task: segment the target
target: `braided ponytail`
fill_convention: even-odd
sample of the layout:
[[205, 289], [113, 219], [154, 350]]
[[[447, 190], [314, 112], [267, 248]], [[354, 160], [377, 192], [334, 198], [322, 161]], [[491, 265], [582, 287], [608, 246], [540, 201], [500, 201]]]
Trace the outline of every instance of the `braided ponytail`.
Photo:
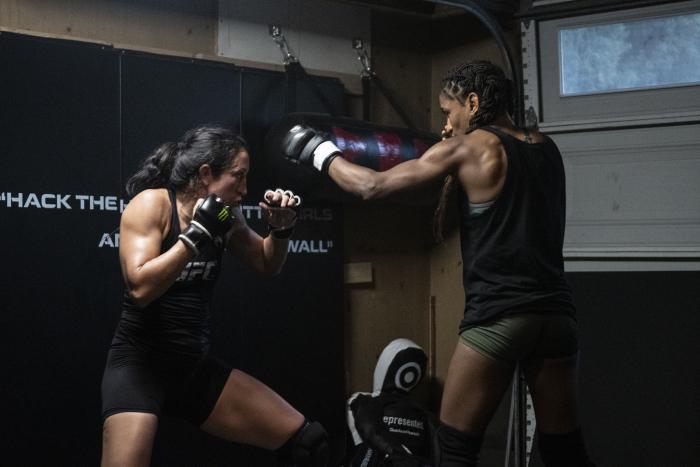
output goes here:
[[444, 242], [445, 222], [447, 208], [450, 203], [454, 189], [454, 175], [448, 175], [444, 180], [439, 199], [433, 217], [433, 236], [436, 243], [440, 244]]

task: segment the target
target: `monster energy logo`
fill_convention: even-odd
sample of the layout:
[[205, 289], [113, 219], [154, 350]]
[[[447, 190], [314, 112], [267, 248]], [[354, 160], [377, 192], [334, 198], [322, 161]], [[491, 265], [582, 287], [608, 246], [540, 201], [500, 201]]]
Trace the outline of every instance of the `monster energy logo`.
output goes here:
[[229, 216], [229, 212], [227, 208], [225, 207], [221, 209], [217, 216], [220, 221], [222, 221], [228, 218]]

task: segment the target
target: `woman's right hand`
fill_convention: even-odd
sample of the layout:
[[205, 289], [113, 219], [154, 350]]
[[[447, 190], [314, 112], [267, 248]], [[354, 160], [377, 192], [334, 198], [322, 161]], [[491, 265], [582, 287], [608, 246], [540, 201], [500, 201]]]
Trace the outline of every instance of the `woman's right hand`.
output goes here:
[[195, 204], [192, 216], [192, 221], [185, 231], [180, 234], [179, 238], [192, 250], [195, 255], [198, 255], [204, 245], [212, 241], [218, 246], [227, 242], [227, 235], [233, 227], [235, 219], [231, 214], [229, 206], [224, 205], [221, 199], [216, 195], [212, 193], [204, 200], [199, 199]]

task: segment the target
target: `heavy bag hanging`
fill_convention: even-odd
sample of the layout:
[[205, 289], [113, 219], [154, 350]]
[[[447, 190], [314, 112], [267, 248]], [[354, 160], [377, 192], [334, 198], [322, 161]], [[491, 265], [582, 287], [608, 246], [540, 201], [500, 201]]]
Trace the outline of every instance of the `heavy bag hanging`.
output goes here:
[[379, 171], [387, 170], [402, 162], [420, 157], [428, 148], [441, 140], [438, 136], [432, 133], [374, 124], [369, 122], [342, 117], [334, 117], [324, 114], [302, 113], [292, 113], [284, 117], [269, 129], [265, 143], [265, 155], [271, 167], [275, 168], [277, 178], [293, 185], [296, 190], [324, 199], [334, 200], [351, 199], [350, 195], [344, 194], [331, 182], [327, 178], [313, 170], [297, 166], [287, 161], [281, 162], [280, 151], [282, 137], [297, 124], [306, 125], [326, 134], [342, 152], [341, 157], [356, 164]]

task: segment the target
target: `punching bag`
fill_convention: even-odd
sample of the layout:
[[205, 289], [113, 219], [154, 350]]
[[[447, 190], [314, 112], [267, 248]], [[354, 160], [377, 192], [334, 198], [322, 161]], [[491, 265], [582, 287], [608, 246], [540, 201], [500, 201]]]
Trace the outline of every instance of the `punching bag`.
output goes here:
[[284, 159], [280, 153], [281, 141], [284, 135], [297, 124], [306, 125], [326, 134], [342, 152], [341, 157], [356, 164], [378, 171], [384, 171], [402, 162], [420, 157], [429, 147], [440, 141], [439, 137], [433, 133], [380, 125], [360, 120], [343, 117], [334, 117], [324, 114], [302, 113], [293, 113], [287, 115], [271, 127], [266, 137], [265, 150], [266, 166], [274, 172], [276, 180], [296, 191], [316, 199], [335, 201], [347, 201], [355, 198], [341, 190], [325, 175], [310, 167], [300, 166]]

